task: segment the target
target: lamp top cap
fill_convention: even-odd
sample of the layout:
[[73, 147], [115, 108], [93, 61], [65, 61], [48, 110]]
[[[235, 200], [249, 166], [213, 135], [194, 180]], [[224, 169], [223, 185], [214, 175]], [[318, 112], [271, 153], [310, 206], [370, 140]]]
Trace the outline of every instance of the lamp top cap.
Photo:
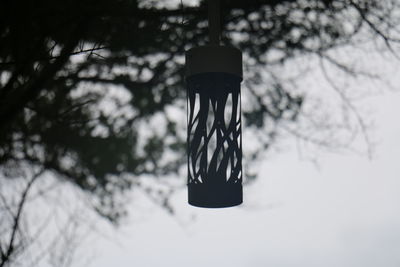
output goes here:
[[196, 74], [208, 72], [222, 72], [231, 74], [236, 75], [242, 78], [243, 77], [242, 64], [242, 54], [240, 50], [236, 48], [227, 46], [210, 45], [206, 46], [195, 47], [190, 49], [185, 53], [186, 68], [186, 77]]

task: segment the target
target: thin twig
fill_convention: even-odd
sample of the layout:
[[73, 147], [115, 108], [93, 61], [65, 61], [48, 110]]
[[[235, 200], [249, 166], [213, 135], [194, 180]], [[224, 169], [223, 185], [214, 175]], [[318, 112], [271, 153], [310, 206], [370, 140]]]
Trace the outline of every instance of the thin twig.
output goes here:
[[39, 177], [40, 177], [44, 170], [41, 170], [32, 177], [30, 181], [29, 180], [26, 186], [26, 187], [22, 193], [22, 195], [18, 205], [17, 212], [15, 216], [14, 217], [12, 229], [10, 239], [8, 243], [8, 246], [4, 253], [2, 253], [1, 258], [0, 267], [4, 267], [7, 262], [9, 262], [11, 256], [14, 251], [14, 245], [17, 232], [19, 229], [19, 225], [22, 212], [25, 202], [26, 204], [27, 195], [33, 184], [37, 179]]
[[320, 64], [322, 72], [325, 78], [334, 90], [339, 96], [342, 100], [345, 105], [350, 109], [355, 116], [358, 124], [359, 124], [364, 139], [367, 146], [367, 152], [368, 156], [370, 159], [372, 158], [371, 143], [370, 139], [367, 133], [367, 127], [363, 119], [357, 110], [341, 89], [337, 87], [337, 86], [328, 74], [323, 61], [321, 57], [320, 62]]
[[[87, 49], [81, 49], [77, 51], [73, 52], [72, 52], [68, 55], [72, 56], [81, 54], [86, 53], [90, 53], [94, 54], [93, 52], [95, 51], [102, 50], [109, 48], [110, 47], [104, 46], [100, 47], [95, 48], [95, 47]], [[32, 60], [28, 61], [16, 61], [0, 62], [0, 66], [3, 65], [11, 65], [25, 63], [29, 62], [33, 62], [36, 60]], [[49, 57], [44, 57], [36, 59], [38, 61], [47, 61], [59, 58], [60, 56], [51, 56]], [[101, 55], [96, 54], [98, 56], [103, 58], [105, 57], [99, 56]]]

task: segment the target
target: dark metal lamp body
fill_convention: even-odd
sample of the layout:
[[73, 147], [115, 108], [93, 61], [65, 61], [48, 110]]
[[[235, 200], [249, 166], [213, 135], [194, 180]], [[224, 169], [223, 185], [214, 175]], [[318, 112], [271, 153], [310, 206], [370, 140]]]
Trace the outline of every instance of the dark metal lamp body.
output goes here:
[[188, 190], [189, 204], [200, 207], [217, 208], [235, 206], [242, 203], [242, 148], [240, 84], [242, 80], [242, 54], [237, 48], [214, 45], [193, 48], [186, 52], [186, 79], [188, 95]]

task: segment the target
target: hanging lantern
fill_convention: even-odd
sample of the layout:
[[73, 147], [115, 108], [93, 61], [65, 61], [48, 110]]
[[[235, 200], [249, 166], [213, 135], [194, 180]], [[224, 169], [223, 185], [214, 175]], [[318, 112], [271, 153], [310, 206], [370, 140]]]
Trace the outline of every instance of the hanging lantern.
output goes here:
[[236, 48], [219, 45], [219, 14], [218, 1], [212, 0], [209, 4], [209, 21], [211, 45], [192, 48], [186, 52], [186, 77], [188, 104], [188, 192], [189, 204], [200, 207], [214, 208], [235, 206], [242, 203], [242, 145], [241, 122], [241, 103], [240, 84], [242, 80], [242, 52]]

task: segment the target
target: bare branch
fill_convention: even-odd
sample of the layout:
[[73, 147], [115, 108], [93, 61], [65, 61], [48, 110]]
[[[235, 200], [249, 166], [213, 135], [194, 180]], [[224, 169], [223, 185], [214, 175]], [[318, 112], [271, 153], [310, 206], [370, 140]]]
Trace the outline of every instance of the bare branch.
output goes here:
[[382, 38], [386, 46], [389, 50], [396, 58], [400, 60], [399, 56], [393, 48], [391, 42], [394, 43], [400, 43], [400, 40], [391, 37], [382, 32], [371, 20], [367, 18], [365, 10], [358, 5], [352, 0], [350, 0], [351, 5], [357, 10], [360, 16], [367, 24], [378, 36]]
[[353, 104], [343, 92], [334, 82], [330, 77], [328, 74], [324, 64], [324, 62], [320, 57], [320, 63], [321, 69], [325, 78], [334, 90], [339, 96], [342, 100], [345, 105], [350, 109], [355, 116], [358, 123], [361, 129], [361, 131], [367, 147], [367, 153], [369, 158], [372, 158], [372, 146], [368, 133], [367, 127], [364, 120], [360, 114], [359, 113], [357, 109]]
[[[95, 51], [104, 50], [108, 48], [110, 48], [106, 46], [103, 46], [99, 47], [95, 47], [87, 49], [80, 48], [79, 50], [72, 52], [69, 55], [71, 56], [83, 54], [89, 54], [89, 56], [93, 54], [94, 54], [102, 58], [104, 58], [104, 57], [96, 53], [94, 53]], [[26, 63], [38, 61], [48, 61], [60, 58], [63, 55], [59, 55], [57, 56], [53, 56], [38, 58], [27, 61], [16, 61], [0, 62], [0, 66], [3, 65], [12, 65]]]
[[12, 228], [10, 238], [5, 249], [4, 254], [2, 251], [2, 260], [0, 263], [0, 267], [4, 267], [7, 262], [9, 262], [13, 252], [14, 252], [15, 246], [15, 240], [18, 229], [19, 231], [20, 220], [23, 208], [26, 202], [27, 197], [30, 190], [33, 184], [37, 179], [39, 177], [40, 177], [44, 170], [42, 170], [37, 173], [33, 175], [33, 176], [28, 182], [25, 188], [22, 193], [21, 198], [18, 205], [16, 214], [14, 215]]

